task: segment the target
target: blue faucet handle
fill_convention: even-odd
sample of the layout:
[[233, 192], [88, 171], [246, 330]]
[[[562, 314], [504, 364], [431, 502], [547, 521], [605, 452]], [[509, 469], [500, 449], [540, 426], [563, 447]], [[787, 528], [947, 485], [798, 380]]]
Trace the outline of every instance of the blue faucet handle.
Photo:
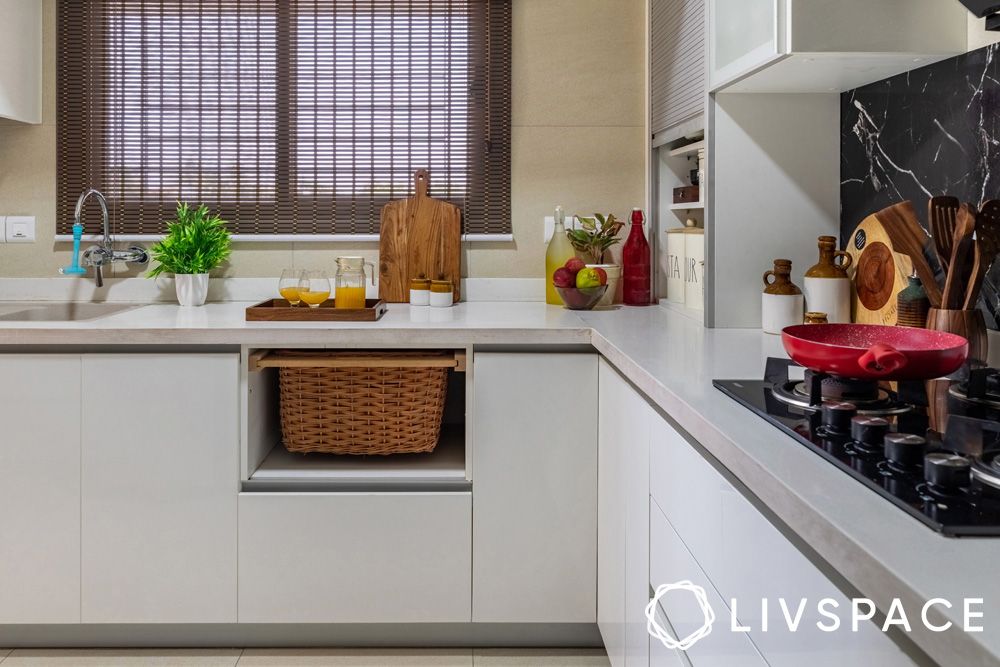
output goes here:
[[78, 223], [73, 225], [73, 249], [72, 262], [70, 266], [64, 267], [59, 269], [60, 273], [66, 275], [86, 275], [86, 269], [80, 266], [79, 260], [81, 243], [83, 231], [83, 225]]

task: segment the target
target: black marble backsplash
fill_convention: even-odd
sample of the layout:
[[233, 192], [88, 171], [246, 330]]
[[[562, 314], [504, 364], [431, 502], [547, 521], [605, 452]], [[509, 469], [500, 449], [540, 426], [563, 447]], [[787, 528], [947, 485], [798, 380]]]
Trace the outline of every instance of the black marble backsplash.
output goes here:
[[[925, 225], [928, 198], [947, 194], [978, 205], [989, 199], [1000, 199], [1000, 66], [996, 44], [844, 93], [841, 98], [841, 242], [845, 242], [859, 222], [872, 213], [899, 201], [912, 200]], [[982, 304], [989, 327], [1000, 330], [1000, 262], [996, 263], [984, 283]]]

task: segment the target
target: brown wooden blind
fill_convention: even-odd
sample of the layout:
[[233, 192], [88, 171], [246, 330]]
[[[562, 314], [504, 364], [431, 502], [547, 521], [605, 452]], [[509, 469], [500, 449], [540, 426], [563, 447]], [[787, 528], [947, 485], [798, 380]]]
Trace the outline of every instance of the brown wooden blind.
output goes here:
[[[116, 234], [162, 234], [178, 200], [217, 208], [236, 234], [378, 234], [381, 205], [412, 194], [412, 173], [420, 167], [431, 170], [431, 194], [461, 206], [466, 234], [510, 234], [510, 132], [511, 0], [60, 0], [58, 15], [58, 153], [57, 157], [58, 233], [70, 234], [76, 197], [87, 188], [96, 187], [108, 197]], [[99, 232], [100, 221], [92, 210], [85, 221], [87, 233]]]

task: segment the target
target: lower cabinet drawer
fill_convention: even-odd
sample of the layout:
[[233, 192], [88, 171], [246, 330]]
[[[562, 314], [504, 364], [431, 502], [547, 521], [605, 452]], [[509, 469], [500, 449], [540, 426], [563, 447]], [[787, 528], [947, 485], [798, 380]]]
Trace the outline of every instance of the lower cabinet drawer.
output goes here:
[[245, 623], [348, 623], [465, 622], [471, 620], [471, 493], [244, 493], [239, 496], [239, 621]]
[[[659, 585], [687, 580], [704, 589], [709, 603], [716, 617], [711, 633], [696, 642], [685, 654], [694, 667], [763, 667], [767, 664], [745, 634], [731, 632], [729, 609], [655, 502], [651, 501], [650, 514], [650, 584], [654, 591]], [[704, 624], [704, 614], [693, 593], [683, 590], [676, 590], [668, 593], [660, 599], [659, 603], [677, 638], [683, 638], [691, 634]], [[676, 654], [651, 649], [651, 666], [673, 665]], [[652, 641], [659, 643], [654, 637]]]

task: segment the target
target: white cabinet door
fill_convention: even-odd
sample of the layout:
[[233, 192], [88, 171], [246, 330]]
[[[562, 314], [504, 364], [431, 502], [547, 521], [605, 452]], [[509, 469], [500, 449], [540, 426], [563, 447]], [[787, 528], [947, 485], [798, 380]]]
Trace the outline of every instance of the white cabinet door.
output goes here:
[[597, 594], [597, 421], [598, 363], [596, 354], [476, 353], [474, 362], [473, 471], [473, 622], [521, 622], [592, 623], [596, 621]]
[[784, 10], [785, 0], [709, 0], [709, 44], [710, 86], [713, 90], [723, 84], [764, 65], [784, 52], [785, 46], [783, 36]]
[[0, 527], [0, 623], [74, 623], [80, 621], [80, 379], [80, 357], [73, 355], [1, 355], [0, 361]]
[[648, 664], [648, 635], [646, 631], [644, 611], [648, 598], [648, 530], [648, 450], [652, 410], [639, 393], [633, 388], [603, 359], [600, 366], [598, 509], [598, 622], [613, 667]]
[[[660, 585], [689, 581], [704, 590], [707, 601], [715, 615], [715, 622], [710, 633], [687, 650], [686, 656], [695, 667], [766, 667], [766, 663], [745, 633], [731, 632], [729, 626], [729, 610], [707, 574], [700, 566], [656, 504], [651, 499], [650, 576], [654, 590]], [[658, 607], [671, 626], [666, 630], [678, 638], [690, 636], [705, 624], [705, 614], [692, 592], [678, 589], [659, 598]], [[658, 663], [651, 667], [661, 667]]]
[[465, 493], [242, 493], [239, 499], [239, 622], [244, 623], [455, 623], [471, 621], [471, 494]]
[[145, 354], [85, 355], [83, 359], [82, 617], [84, 623], [224, 623], [236, 621], [237, 511], [239, 442], [238, 354]]
[[[772, 667], [795, 667], [808, 664], [812, 667], [837, 667], [848, 664], [887, 667], [911, 667], [915, 663], [872, 622], [859, 626], [859, 631], [825, 632], [816, 627], [818, 622], [830, 623], [817, 612], [816, 600], [834, 599], [842, 610], [850, 607], [850, 600], [768, 520], [741, 494], [725, 480], [720, 480], [719, 486], [722, 499], [721, 546], [725, 566], [721, 569], [716, 583], [728, 598], [737, 599], [739, 622], [751, 628], [750, 637]], [[789, 630], [785, 616], [777, 601], [782, 598], [788, 601], [790, 615], [794, 620], [800, 599], [808, 599], [795, 633]], [[760, 600], [767, 597], [770, 602], [767, 613], [768, 631], [761, 631], [763, 619]]]

